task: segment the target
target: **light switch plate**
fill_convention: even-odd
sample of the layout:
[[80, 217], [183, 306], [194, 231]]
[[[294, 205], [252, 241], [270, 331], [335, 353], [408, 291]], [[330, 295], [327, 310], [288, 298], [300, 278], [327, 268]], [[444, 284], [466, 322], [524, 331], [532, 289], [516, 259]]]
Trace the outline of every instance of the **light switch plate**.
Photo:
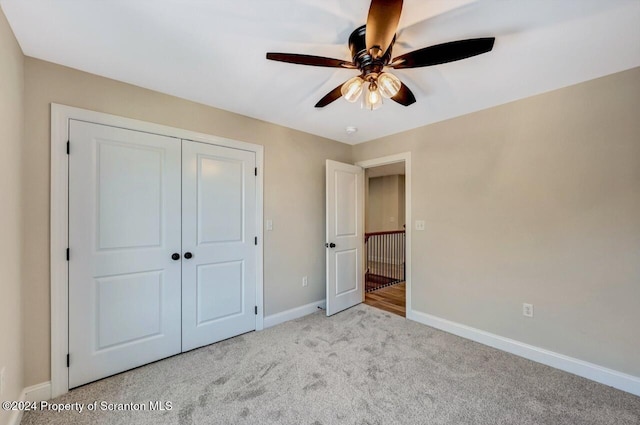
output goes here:
[[272, 231], [273, 229], [273, 221], [271, 220], [266, 220], [266, 230], [268, 231]]
[[423, 220], [416, 220], [415, 223], [415, 229], [419, 231], [424, 231], [425, 229], [425, 221]]

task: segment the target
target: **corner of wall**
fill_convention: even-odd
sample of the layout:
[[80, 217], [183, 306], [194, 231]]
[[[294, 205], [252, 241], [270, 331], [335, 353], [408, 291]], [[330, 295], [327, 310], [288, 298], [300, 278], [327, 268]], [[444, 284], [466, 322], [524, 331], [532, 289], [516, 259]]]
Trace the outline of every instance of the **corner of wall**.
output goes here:
[[[22, 150], [24, 135], [24, 55], [16, 39], [2, 10], [0, 10], [0, 94], [0, 126], [3, 130], [3, 136], [0, 140], [0, 147], [3, 153], [0, 158], [0, 232], [3, 236], [3, 242], [0, 248], [0, 270], [2, 274], [0, 281], [0, 333], [2, 340], [0, 347], [0, 371], [4, 371], [2, 401], [10, 401], [19, 400], [23, 391], [24, 381], [24, 366], [22, 292], [22, 219], [23, 215], [21, 178]], [[19, 412], [0, 410], [0, 424], [12, 424], [21, 418]]]

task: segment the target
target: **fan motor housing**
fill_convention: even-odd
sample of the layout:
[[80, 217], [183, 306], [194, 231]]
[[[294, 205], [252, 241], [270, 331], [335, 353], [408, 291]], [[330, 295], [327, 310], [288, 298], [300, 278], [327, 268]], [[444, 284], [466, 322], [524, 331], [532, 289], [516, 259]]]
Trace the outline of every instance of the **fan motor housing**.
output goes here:
[[366, 25], [362, 25], [353, 31], [349, 38], [349, 45], [354, 63], [362, 73], [362, 78], [366, 80], [375, 79], [382, 71], [385, 65], [390, 62], [392, 53], [392, 48], [395, 42], [395, 35], [387, 51], [379, 58], [375, 59], [366, 48]]

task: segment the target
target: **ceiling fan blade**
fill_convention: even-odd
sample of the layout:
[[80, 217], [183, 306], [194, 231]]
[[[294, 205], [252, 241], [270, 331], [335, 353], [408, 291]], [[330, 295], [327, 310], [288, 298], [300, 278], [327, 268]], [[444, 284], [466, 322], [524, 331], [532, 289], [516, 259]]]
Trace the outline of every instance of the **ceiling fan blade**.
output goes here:
[[317, 103], [315, 106], [317, 108], [321, 108], [325, 106], [342, 97], [341, 89], [344, 83], [338, 86], [326, 95], [321, 99]]
[[[398, 26], [403, 4], [403, 0], [372, 0], [370, 7], [366, 25], [365, 41], [367, 49], [375, 56], [379, 57], [383, 56], [392, 42]], [[377, 49], [372, 52], [371, 49]]]
[[401, 87], [397, 94], [390, 99], [404, 106], [408, 106], [416, 102], [416, 98], [410, 89], [403, 83], [402, 83]]
[[347, 61], [317, 56], [299, 54], [279, 53], [270, 53], [272, 52], [266, 54], [266, 58], [270, 60], [285, 62], [296, 64], [316, 66], [327, 67], [335, 67], [353, 69], [357, 67], [352, 63]]
[[389, 66], [398, 69], [423, 67], [451, 62], [467, 58], [491, 51], [494, 44], [495, 38], [480, 38], [455, 41], [436, 45], [417, 50], [400, 56], [394, 59]]

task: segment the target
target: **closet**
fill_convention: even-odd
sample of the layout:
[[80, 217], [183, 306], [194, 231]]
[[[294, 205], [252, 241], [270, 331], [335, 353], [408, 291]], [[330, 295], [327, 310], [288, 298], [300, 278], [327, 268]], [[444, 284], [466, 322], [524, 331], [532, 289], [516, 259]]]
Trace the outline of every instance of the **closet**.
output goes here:
[[71, 119], [69, 123], [69, 289], [69, 389], [157, 360], [256, 329], [256, 264], [258, 256], [256, 241], [256, 156], [255, 152]]

